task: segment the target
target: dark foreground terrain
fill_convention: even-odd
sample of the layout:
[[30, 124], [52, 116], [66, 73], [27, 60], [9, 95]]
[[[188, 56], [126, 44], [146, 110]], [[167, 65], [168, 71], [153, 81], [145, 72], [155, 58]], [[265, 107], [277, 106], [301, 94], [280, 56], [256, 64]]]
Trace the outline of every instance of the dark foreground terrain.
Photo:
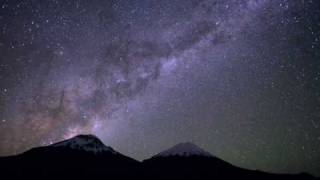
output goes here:
[[213, 156], [207, 152], [190, 143], [185, 143], [179, 144], [142, 162], [137, 161], [129, 157], [123, 155], [106, 146], [97, 138], [91, 135], [80, 135], [71, 139], [54, 144], [49, 146], [34, 148], [19, 155], [0, 158], [0, 180], [21, 179], [102, 179], [172, 179], [176, 180], [181, 179], [187, 180], [204, 179], [244, 179], [249, 180], [253, 179], [262, 180], [281, 180], [285, 179], [296, 180], [311, 180], [320, 179], [304, 173], [300, 174], [274, 174], [258, 171], [248, 170], [236, 167], [224, 161]]

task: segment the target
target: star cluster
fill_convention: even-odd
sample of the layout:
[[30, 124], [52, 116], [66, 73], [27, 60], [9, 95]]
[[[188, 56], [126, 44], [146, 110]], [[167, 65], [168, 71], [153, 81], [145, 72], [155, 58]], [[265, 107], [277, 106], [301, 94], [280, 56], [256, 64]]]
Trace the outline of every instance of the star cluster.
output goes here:
[[320, 166], [320, 4], [315, 0], [162, 0], [68, 0], [0, 0], [0, 155], [9, 155], [22, 152], [34, 146], [45, 145], [83, 133], [95, 134], [105, 143], [125, 154], [141, 160], [150, 156], [179, 142], [190, 141], [196, 143], [218, 157], [241, 167], [276, 172], [299, 172], [303, 171], [319, 175]]

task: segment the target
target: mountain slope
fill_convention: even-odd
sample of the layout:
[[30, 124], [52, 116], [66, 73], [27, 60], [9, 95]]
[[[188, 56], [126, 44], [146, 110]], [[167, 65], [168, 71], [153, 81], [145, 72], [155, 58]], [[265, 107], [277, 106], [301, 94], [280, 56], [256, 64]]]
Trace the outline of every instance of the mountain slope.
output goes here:
[[114, 178], [118, 179], [127, 178], [134, 179], [139, 174], [140, 163], [133, 159], [125, 156], [115, 151], [110, 147], [105, 146], [99, 139], [92, 135], [80, 135], [70, 139], [48, 146], [34, 148], [20, 155], [3, 158], [0, 159], [1, 177], [11, 177], [7, 179], [70, 179], [84, 179], [99, 178], [103, 177], [108, 178]]
[[176, 180], [181, 179], [181, 180], [198, 179], [204, 180], [209, 179], [236, 179], [257, 180], [255, 179], [264, 180], [290, 179], [295, 180], [310, 180], [315, 178], [307, 174], [289, 175], [291, 174], [275, 174], [267, 173], [259, 171], [248, 170], [234, 166], [214, 156], [195, 145], [190, 143], [183, 143], [175, 146], [157, 154], [149, 159], [145, 160], [142, 162], [144, 170], [144, 179], [154, 179], [158, 180], [163, 179], [172, 179]]

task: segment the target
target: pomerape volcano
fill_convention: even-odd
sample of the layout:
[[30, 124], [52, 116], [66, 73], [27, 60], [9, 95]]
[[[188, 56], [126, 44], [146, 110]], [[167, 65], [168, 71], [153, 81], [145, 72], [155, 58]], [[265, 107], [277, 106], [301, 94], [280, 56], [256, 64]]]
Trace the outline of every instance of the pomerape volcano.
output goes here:
[[178, 144], [168, 149], [157, 154], [149, 159], [143, 161], [145, 179], [202, 179], [200, 180], [209, 179], [243, 179], [250, 180], [261, 179], [259, 180], [276, 179], [282, 180], [285, 179], [313, 179], [313, 177], [307, 174], [298, 174], [294, 175], [288, 174], [273, 174], [259, 171], [249, 170], [237, 167], [214, 156], [208, 152], [193, 144], [189, 142]]

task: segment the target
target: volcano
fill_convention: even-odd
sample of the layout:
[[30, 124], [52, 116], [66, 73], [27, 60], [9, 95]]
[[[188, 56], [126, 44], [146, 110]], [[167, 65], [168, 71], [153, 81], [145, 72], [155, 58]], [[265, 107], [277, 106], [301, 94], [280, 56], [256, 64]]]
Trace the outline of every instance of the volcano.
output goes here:
[[79, 135], [70, 139], [47, 146], [37, 147], [18, 155], [0, 158], [0, 179], [60, 179], [146, 179], [165, 180], [169, 179], [176, 180], [193, 180], [197, 179], [201, 180], [214, 179], [241, 179], [252, 180], [256, 179], [263, 180], [281, 180], [285, 179], [298, 180], [314, 180], [317, 179], [308, 174], [276, 174], [268, 173], [256, 170], [249, 170], [237, 167], [213, 155], [194, 144], [188, 142], [178, 144], [153, 156], [150, 158], [140, 162], [124, 155], [110, 147], [106, 145], [94, 135]]
[[98, 138], [93, 135], [79, 135], [70, 139], [47, 146], [34, 148], [19, 155], [0, 158], [0, 164], [1, 172], [0, 176], [5, 177], [0, 179], [79, 179], [85, 179], [100, 178], [102, 177], [106, 179], [119, 179], [134, 178], [140, 174], [140, 164], [139, 162], [116, 151], [112, 148], [104, 145]]

